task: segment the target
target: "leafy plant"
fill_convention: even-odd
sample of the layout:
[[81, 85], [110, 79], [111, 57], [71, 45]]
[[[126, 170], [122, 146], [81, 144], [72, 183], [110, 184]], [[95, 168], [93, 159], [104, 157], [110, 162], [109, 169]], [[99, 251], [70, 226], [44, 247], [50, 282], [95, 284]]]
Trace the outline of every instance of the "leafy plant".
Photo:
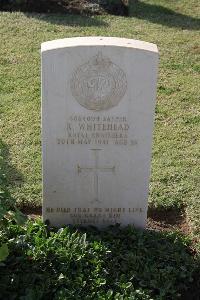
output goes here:
[[51, 299], [55, 300], [76, 299], [103, 299], [127, 299], [143, 300], [178, 299], [188, 289], [193, 280], [197, 262], [189, 251], [190, 241], [177, 233], [160, 233], [136, 230], [132, 227], [123, 228], [117, 227], [111, 227], [99, 232], [96, 228], [78, 229], [67, 227], [57, 230], [53, 228], [50, 229], [39, 220], [27, 222], [23, 227], [13, 223], [5, 230], [1, 240], [9, 245], [10, 253], [3, 265], [0, 265], [0, 275], [1, 279], [0, 286], [1, 295], [3, 299]]

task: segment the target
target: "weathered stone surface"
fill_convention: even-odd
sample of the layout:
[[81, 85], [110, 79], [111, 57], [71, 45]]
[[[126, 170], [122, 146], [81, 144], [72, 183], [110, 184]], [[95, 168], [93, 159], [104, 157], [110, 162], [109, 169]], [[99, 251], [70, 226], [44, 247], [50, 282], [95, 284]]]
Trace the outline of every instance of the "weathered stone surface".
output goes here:
[[155, 103], [158, 54], [156, 45], [139, 41], [126, 39], [101, 37], [87, 37], [83, 38], [72, 38], [47, 42], [42, 44], [42, 133], [43, 155], [43, 220], [48, 219], [52, 225], [60, 226], [64, 224], [93, 225], [100, 227], [111, 224], [119, 223], [123, 225], [130, 224], [144, 228], [146, 223], [148, 188], [150, 170], [152, 135]]

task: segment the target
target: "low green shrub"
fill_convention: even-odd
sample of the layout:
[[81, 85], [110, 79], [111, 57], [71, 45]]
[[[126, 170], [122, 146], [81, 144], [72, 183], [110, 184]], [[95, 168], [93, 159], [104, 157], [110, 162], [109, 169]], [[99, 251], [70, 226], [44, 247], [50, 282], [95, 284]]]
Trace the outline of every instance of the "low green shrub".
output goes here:
[[1, 234], [1, 242], [8, 244], [9, 256], [0, 266], [0, 289], [1, 299], [52, 299], [56, 300], [77, 299], [116, 299], [146, 300], [155, 299], [179, 299], [185, 292], [193, 281], [196, 267], [196, 262], [189, 249], [190, 242], [184, 237], [174, 233], [158, 233], [151, 231], [142, 231], [129, 227], [122, 229], [118, 227], [111, 227], [102, 232], [92, 228], [78, 230], [70, 227], [62, 228], [58, 230], [50, 229], [40, 221], [30, 221], [24, 226], [10, 224]]

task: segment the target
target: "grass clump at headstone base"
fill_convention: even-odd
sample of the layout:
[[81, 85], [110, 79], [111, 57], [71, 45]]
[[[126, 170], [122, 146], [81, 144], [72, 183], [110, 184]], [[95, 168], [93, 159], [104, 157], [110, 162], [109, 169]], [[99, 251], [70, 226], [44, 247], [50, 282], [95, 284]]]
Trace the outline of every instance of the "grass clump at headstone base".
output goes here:
[[197, 299], [198, 285], [198, 260], [193, 257], [190, 248], [190, 240], [176, 233], [158, 233], [151, 231], [144, 231], [136, 230], [132, 227], [121, 228], [116, 226], [99, 232], [96, 228], [82, 229], [75, 229], [71, 227], [62, 228], [58, 230], [51, 228], [51, 230], [40, 221], [28, 221], [24, 227], [10, 223], [1, 233], [0, 242], [8, 245], [9, 255], [0, 265], [0, 299], [63, 299], [113, 299], [117, 300], [126, 299], [144, 300], [161, 299], [183, 299], [189, 295], [189, 299]]

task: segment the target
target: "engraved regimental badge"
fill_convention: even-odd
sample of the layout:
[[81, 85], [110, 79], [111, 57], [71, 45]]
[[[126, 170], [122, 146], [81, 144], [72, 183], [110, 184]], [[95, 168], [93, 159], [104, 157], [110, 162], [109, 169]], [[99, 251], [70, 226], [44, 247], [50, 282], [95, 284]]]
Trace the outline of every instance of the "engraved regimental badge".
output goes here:
[[103, 56], [100, 51], [96, 56], [92, 57], [88, 62], [78, 67], [73, 74], [70, 82], [72, 94], [79, 104], [90, 110], [94, 110], [98, 111], [102, 110], [106, 110], [115, 106], [118, 104], [125, 94], [127, 86], [126, 76], [123, 70], [115, 64], [108, 58]]

